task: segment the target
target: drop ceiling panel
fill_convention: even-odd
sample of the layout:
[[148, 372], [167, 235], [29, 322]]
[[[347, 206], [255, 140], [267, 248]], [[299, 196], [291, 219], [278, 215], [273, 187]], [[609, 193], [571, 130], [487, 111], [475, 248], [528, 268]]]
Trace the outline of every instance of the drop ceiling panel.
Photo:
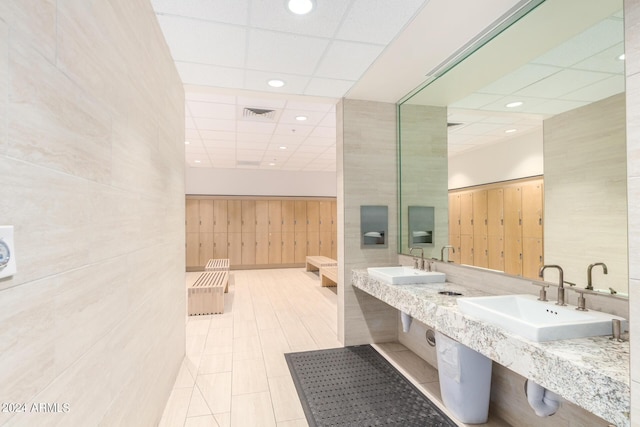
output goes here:
[[214, 117], [218, 119], [223, 119], [236, 120], [236, 110], [234, 105], [195, 101], [187, 101], [187, 108], [193, 117]]
[[173, 58], [178, 61], [192, 62], [206, 64], [214, 64], [218, 66], [244, 68], [246, 30], [241, 27], [173, 16], [159, 15], [158, 19]]
[[335, 129], [336, 125], [336, 119], [335, 110], [334, 112], [327, 114], [319, 124], [319, 126], [325, 127], [329, 127], [333, 129]]
[[566, 100], [593, 102], [603, 99], [617, 93], [621, 93], [625, 91], [625, 77], [622, 75], [616, 75], [598, 82], [594, 84], [570, 93], [569, 93], [560, 98]]
[[287, 102], [286, 107], [289, 110], [296, 110], [300, 112], [308, 112], [310, 111], [324, 113], [328, 113], [336, 110], [333, 102], [320, 103], [318, 102], [304, 102], [292, 100]]
[[587, 105], [590, 102], [568, 101], [561, 100], [549, 100], [536, 106], [532, 106], [528, 108], [528, 111], [532, 113], [538, 113], [548, 115], [553, 115], [558, 114], [577, 108]]
[[217, 140], [213, 141], [205, 140], [202, 144], [209, 150], [227, 150], [235, 152], [236, 146], [236, 141], [225, 141]]
[[236, 135], [236, 140], [238, 143], [245, 142], [251, 142], [268, 143], [270, 140], [272, 135], [271, 132], [263, 133], [250, 133], [238, 132]]
[[317, 127], [311, 132], [310, 136], [314, 137], [323, 138], [336, 138], [336, 129], [331, 127], [319, 127], [321, 126]]
[[240, 150], [260, 150], [264, 151], [268, 146], [268, 143], [264, 142], [238, 142], [237, 145], [237, 149]]
[[478, 109], [485, 106], [493, 103], [500, 99], [503, 99], [501, 95], [494, 94], [478, 93], [473, 93], [462, 99], [449, 105], [450, 108], [471, 109]]
[[[280, 120], [280, 124], [298, 125], [311, 126], [315, 126], [319, 124], [321, 120], [323, 120], [326, 114], [323, 112], [307, 111], [299, 109], [291, 109], [290, 110], [288, 106], [282, 113]], [[300, 121], [295, 118], [299, 116], [304, 116], [308, 118], [304, 121]]]
[[310, 136], [305, 140], [305, 144], [312, 145], [318, 145], [327, 147], [335, 144], [336, 143], [336, 139], [335, 134], [333, 138], [327, 138]]
[[611, 74], [596, 72], [582, 71], [567, 69], [552, 75], [517, 92], [516, 95], [545, 98], [550, 99], [558, 98], [566, 94], [608, 78]]
[[572, 66], [573, 69], [578, 69], [611, 73], [623, 75], [624, 73], [624, 61], [619, 59], [619, 56], [624, 53], [624, 43], [619, 43], [614, 46], [590, 57]]
[[287, 90], [297, 93], [303, 93], [310, 80], [308, 76], [303, 76], [295, 75], [284, 72], [261, 71], [247, 70], [245, 73], [244, 88], [249, 90], [276, 93], [281, 93], [282, 89], [269, 87], [267, 82], [275, 78], [282, 80], [286, 83]]
[[218, 0], [214, 1], [208, 0], [152, 0], [151, 2], [155, 11], [160, 14], [165, 14], [176, 15], [198, 19], [230, 23], [241, 25], [246, 25], [248, 21], [248, 6], [249, 0]]
[[202, 129], [198, 131], [204, 141], [210, 140], [214, 140], [235, 141], [236, 137], [236, 133], [233, 131], [215, 131]]
[[214, 92], [206, 92], [202, 93], [198, 92], [186, 91], [185, 94], [185, 101], [199, 101], [211, 103], [226, 104], [236, 104], [237, 97], [235, 96], [219, 94]]
[[320, 77], [347, 80], [358, 80], [361, 76], [382, 51], [385, 46], [360, 43], [341, 41], [334, 41], [328, 48], [317, 69], [315, 74]]
[[236, 155], [238, 160], [241, 161], [255, 161], [262, 160], [264, 154], [264, 150], [242, 150], [238, 149]]
[[[196, 125], [199, 130], [225, 131], [235, 131], [236, 127], [236, 121], [232, 120], [220, 120], [212, 118], [206, 118], [201, 117], [197, 118], [193, 118]], [[204, 135], [200, 134], [205, 138]]]
[[302, 143], [307, 143], [307, 137], [302, 135], [292, 135], [286, 134], [288, 135], [273, 135], [270, 140], [271, 143], [281, 145], [287, 146], [291, 146], [298, 145]]
[[205, 64], [199, 64], [187, 62], [176, 61], [176, 66], [181, 79], [184, 84], [203, 86], [220, 87], [235, 87], [242, 86], [244, 82], [244, 71], [240, 69], [214, 66]]
[[284, 5], [284, 0], [269, 1], [262, 0], [252, 2], [250, 22], [253, 27], [283, 32], [299, 34], [318, 37], [331, 38], [336, 32], [346, 10], [351, 2], [350, 0], [334, 1], [317, 1], [315, 9], [312, 14], [303, 16], [293, 14]]
[[320, 78], [313, 77], [315, 78], [311, 78], [303, 94], [313, 96], [324, 96], [334, 98], [339, 98], [345, 95], [355, 82], [350, 80], [344, 80]]
[[493, 83], [482, 88], [479, 92], [506, 95], [513, 93], [554, 74], [562, 70], [562, 68], [552, 66], [536, 64], [527, 64]]
[[274, 123], [266, 123], [245, 121], [239, 120], [237, 123], [237, 129], [238, 133], [264, 133], [271, 134], [275, 130], [276, 124]]
[[237, 96], [237, 105], [244, 107], [254, 107], [270, 109], [282, 109], [286, 106], [287, 102], [285, 99], [279, 99], [263, 97], [241, 96]]
[[250, 31], [247, 52], [247, 65], [249, 69], [304, 75], [309, 75], [313, 73], [329, 43], [327, 39], [316, 38], [293, 34], [280, 33], [255, 29]]
[[596, 53], [605, 50], [619, 43], [623, 40], [623, 21], [616, 19], [607, 19], [555, 48], [533, 61], [539, 64], [550, 64], [563, 67], [568, 67], [582, 61]]

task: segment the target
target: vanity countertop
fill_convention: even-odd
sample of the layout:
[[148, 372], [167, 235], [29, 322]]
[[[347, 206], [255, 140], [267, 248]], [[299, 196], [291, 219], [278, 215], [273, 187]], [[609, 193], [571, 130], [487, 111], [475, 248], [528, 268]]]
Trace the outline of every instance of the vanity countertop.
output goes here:
[[463, 314], [458, 310], [456, 297], [438, 294], [442, 289], [462, 293], [464, 297], [490, 295], [469, 287], [448, 283], [439, 286], [423, 285], [391, 285], [370, 277], [365, 269], [354, 269], [352, 273], [352, 285], [361, 290], [426, 324], [492, 359], [498, 363], [562, 396], [566, 399], [619, 427], [629, 426], [630, 396], [629, 371], [629, 342], [616, 342], [606, 337], [596, 337], [544, 342], [534, 342], [509, 333], [502, 329]]

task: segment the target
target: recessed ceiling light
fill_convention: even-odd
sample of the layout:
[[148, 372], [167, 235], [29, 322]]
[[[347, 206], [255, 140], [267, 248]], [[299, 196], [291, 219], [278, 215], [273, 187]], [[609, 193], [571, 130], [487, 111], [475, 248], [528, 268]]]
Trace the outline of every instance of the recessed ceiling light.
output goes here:
[[194, 163], [201, 163], [201, 161], [199, 160], [195, 160]]
[[285, 150], [288, 148], [285, 146], [280, 146], [279, 149], [281, 150]]
[[625, 60], [625, 55], [624, 53], [618, 56], [618, 60], [622, 60], [621, 61]]
[[285, 84], [286, 83], [282, 80], [278, 79], [273, 79], [268, 81], [268, 85], [275, 88], [279, 88], [284, 86]]
[[512, 133], [517, 131], [517, 129], [509, 129], [504, 131], [506, 132], [504, 133]]
[[190, 143], [190, 141], [185, 141], [185, 145], [189, 145]]
[[307, 116], [301, 115], [300, 116], [296, 116], [296, 120], [299, 121], [305, 121], [307, 120]]
[[519, 101], [514, 101], [516, 102], [512, 102], [505, 105], [508, 108], [513, 108], [518, 107], [523, 105], [523, 102]]
[[271, 162], [270, 164], [269, 162], [269, 166], [275, 166], [275, 163]]
[[315, 5], [313, 0], [286, 0], [286, 4], [288, 9], [295, 14], [300, 15], [308, 14], [310, 12], [314, 9]]

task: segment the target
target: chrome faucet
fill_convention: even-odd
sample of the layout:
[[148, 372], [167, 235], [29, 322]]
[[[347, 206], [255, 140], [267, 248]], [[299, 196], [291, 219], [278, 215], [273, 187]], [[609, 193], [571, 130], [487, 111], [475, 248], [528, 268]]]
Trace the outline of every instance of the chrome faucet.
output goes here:
[[543, 265], [539, 271], [539, 277], [544, 278], [543, 272], [547, 268], [555, 268], [559, 271], [558, 293], [556, 305], [564, 306], [566, 305], [565, 300], [564, 277], [563, 273], [563, 269], [558, 265]]
[[[441, 256], [440, 261], [444, 261], [444, 253], [445, 249], [451, 249], [454, 254], [455, 252], [455, 248], [451, 245], [446, 245], [442, 247], [441, 252]], [[449, 259], [447, 260], [449, 263]], [[449, 256], [447, 257], [449, 258]]]
[[[418, 248], [421, 252], [421, 257], [420, 268], [421, 270], [425, 270], [425, 268], [424, 251], [422, 247], [411, 247], [409, 253], [411, 255], [413, 250]], [[414, 257], [414, 268], [418, 270], [418, 259]]]
[[587, 274], [587, 285], [586, 289], [588, 290], [592, 290], [594, 289], [592, 283], [592, 271], [593, 267], [598, 266], [602, 266], [604, 274], [608, 274], [608, 270], [606, 264], [602, 262], [597, 262], [599, 263], [594, 263], [589, 265], [588, 267]]

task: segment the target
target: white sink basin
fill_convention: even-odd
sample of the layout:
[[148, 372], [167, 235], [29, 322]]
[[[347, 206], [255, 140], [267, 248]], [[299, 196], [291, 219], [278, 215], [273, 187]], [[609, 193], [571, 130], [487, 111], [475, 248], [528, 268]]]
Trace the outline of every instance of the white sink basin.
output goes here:
[[504, 296], [470, 297], [462, 297], [457, 299], [458, 306], [461, 312], [492, 324], [527, 339], [538, 342], [595, 336], [612, 335], [612, 319], [622, 320], [623, 331], [627, 323], [623, 318], [605, 313], [593, 311], [577, 311], [574, 306], [558, 306], [553, 302], [546, 302], [538, 301], [534, 295], [506, 295]]
[[419, 270], [408, 267], [373, 267], [367, 269], [370, 276], [387, 283], [392, 284], [415, 284], [438, 283], [444, 283], [446, 279], [445, 274], [440, 272], [431, 272]]

